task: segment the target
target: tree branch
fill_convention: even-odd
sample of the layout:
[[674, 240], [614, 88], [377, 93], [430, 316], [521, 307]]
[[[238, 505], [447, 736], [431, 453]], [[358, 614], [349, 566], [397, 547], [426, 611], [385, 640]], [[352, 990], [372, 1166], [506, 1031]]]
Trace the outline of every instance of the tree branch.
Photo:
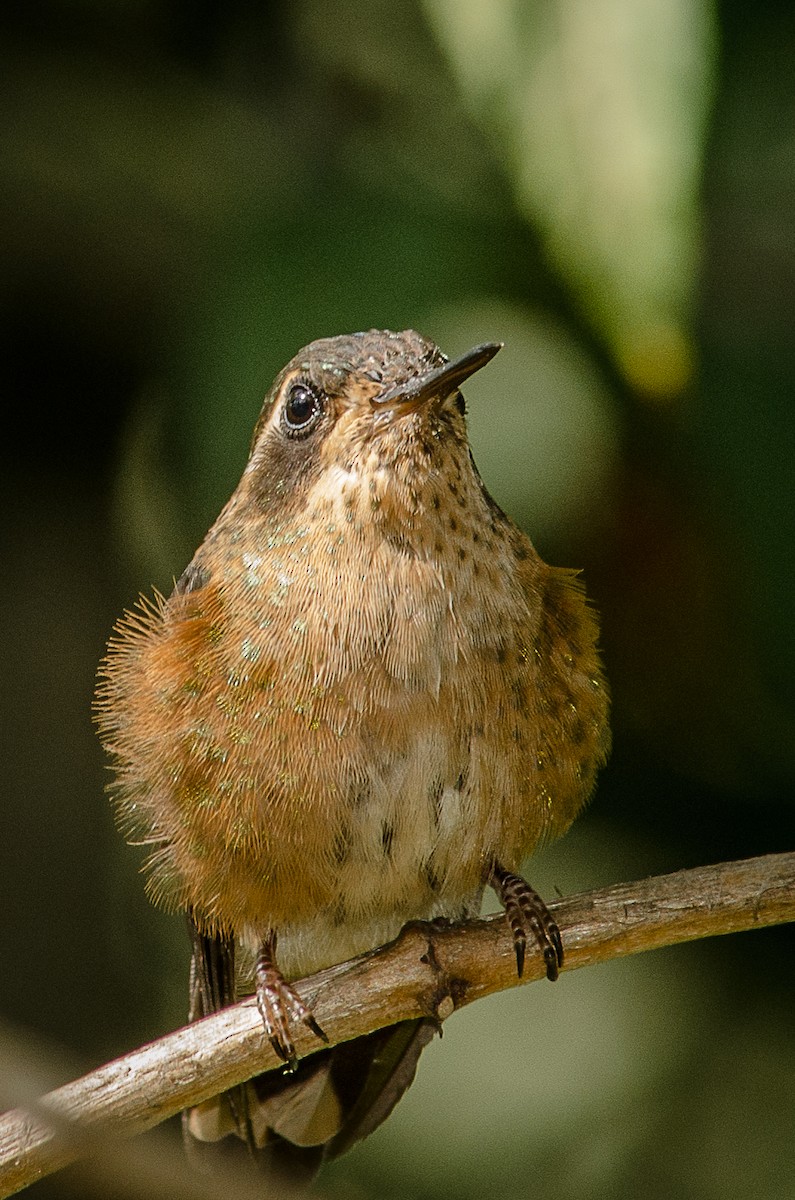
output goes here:
[[[248, 1000], [162, 1038], [48, 1094], [32, 1108], [15, 1110], [0, 1117], [0, 1197], [9, 1196], [41, 1177], [77, 1159], [107, 1139], [127, 1138], [150, 1128], [186, 1107], [203, 1101], [279, 1063], [263, 1032], [256, 1006]], [[694, 869], [572, 897], [549, 905], [562, 931], [567, 971], [658, 947], [795, 920], [795, 852]], [[540, 955], [529, 953], [523, 980], [517, 980], [512, 939], [502, 916], [438, 930], [421, 924], [409, 926], [394, 943], [378, 951], [320, 973], [298, 986], [333, 1045], [400, 1020], [437, 1013], [443, 1020], [456, 1009], [487, 995], [545, 975]], [[299, 1056], [320, 1048], [311, 1032], [301, 1027], [294, 1031]]]

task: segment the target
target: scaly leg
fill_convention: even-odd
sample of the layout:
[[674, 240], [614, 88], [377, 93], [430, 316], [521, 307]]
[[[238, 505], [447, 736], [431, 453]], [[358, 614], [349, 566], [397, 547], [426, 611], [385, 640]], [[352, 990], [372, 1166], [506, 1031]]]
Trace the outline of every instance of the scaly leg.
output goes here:
[[551, 982], [557, 979], [564, 955], [560, 931], [543, 900], [521, 876], [508, 871], [495, 861], [488, 881], [503, 905], [513, 934], [518, 974], [522, 977], [528, 936], [531, 931], [545, 959], [547, 977]]
[[283, 1060], [290, 1071], [296, 1070], [298, 1060], [290, 1034], [290, 1022], [302, 1022], [322, 1041], [327, 1042], [328, 1038], [314, 1018], [310, 1010], [282, 975], [276, 964], [275, 956], [277, 937], [275, 930], [270, 930], [264, 938], [257, 957], [255, 970], [257, 1007], [262, 1018], [266, 1033], [275, 1051]]

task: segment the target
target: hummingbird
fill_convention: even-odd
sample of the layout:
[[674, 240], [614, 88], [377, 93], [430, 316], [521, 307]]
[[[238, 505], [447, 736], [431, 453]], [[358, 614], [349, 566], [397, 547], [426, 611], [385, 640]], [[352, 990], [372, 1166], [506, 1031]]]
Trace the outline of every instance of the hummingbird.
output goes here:
[[[118, 623], [100, 670], [97, 711], [100, 735], [116, 769], [111, 791], [127, 839], [147, 846], [147, 890], [155, 903], [186, 912], [192, 937], [191, 1020], [254, 993], [267, 1036], [286, 1065], [186, 1113], [187, 1136], [198, 1143], [236, 1136], [254, 1153], [267, 1152], [312, 1171], [381, 1123], [410, 1082], [433, 1021], [404, 1022], [332, 1049], [291, 981], [389, 942], [408, 921], [477, 917], [487, 884], [506, 907], [521, 976], [528, 944], [536, 944], [554, 981], [564, 958], [560, 932], [543, 902], [518, 871], [537, 846], [565, 832], [588, 799], [609, 748], [608, 691], [600, 664], [597, 619], [576, 571], [549, 566], [486, 490], [469, 448], [461, 385], [500, 351], [499, 342], [480, 345], [452, 361], [417, 331], [369, 331], [313, 341], [284, 367], [265, 398], [241, 481], [168, 598], [144, 599]], [[292, 1032], [302, 1022], [318, 1037], [318, 1051], [297, 1061]]]

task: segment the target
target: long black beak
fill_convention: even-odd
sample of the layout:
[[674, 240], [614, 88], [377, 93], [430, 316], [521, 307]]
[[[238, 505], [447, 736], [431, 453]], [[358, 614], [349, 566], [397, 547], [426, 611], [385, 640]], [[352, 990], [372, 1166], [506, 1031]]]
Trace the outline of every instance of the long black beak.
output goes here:
[[402, 413], [415, 411], [433, 398], [444, 398], [452, 394], [469, 377], [488, 363], [502, 347], [503, 343], [486, 343], [475, 347], [456, 359], [430, 371], [425, 375], [414, 378], [373, 398], [371, 402], [375, 409], [397, 410]]

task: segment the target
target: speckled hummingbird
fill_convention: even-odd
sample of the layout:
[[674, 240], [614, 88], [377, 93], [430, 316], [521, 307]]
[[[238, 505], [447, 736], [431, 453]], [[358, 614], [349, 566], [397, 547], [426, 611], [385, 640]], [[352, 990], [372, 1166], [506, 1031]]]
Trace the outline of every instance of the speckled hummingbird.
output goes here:
[[192, 1019], [254, 991], [267, 1035], [291, 1072], [272, 1072], [188, 1113], [187, 1131], [200, 1141], [236, 1134], [251, 1147], [315, 1167], [376, 1127], [411, 1080], [430, 1022], [408, 1022], [297, 1060], [290, 1031], [302, 1021], [321, 1039], [324, 1033], [289, 981], [390, 941], [408, 920], [476, 916], [489, 883], [507, 908], [521, 975], [527, 941], [537, 942], [553, 980], [564, 957], [560, 934], [543, 902], [517, 872], [537, 845], [565, 831], [587, 800], [608, 749], [608, 697], [597, 650], [597, 621], [575, 572], [546, 566], [526, 537], [489, 496], [469, 451], [461, 384], [499, 351], [499, 344], [482, 344], [452, 362], [417, 332], [372, 331], [314, 341], [283, 368], [265, 399], [242, 480], [168, 598], [145, 602], [120, 622], [101, 670], [97, 709], [101, 736], [116, 765], [114, 793], [120, 820], [130, 839], [148, 845], [148, 891], [157, 903], [187, 912], [193, 936]]

